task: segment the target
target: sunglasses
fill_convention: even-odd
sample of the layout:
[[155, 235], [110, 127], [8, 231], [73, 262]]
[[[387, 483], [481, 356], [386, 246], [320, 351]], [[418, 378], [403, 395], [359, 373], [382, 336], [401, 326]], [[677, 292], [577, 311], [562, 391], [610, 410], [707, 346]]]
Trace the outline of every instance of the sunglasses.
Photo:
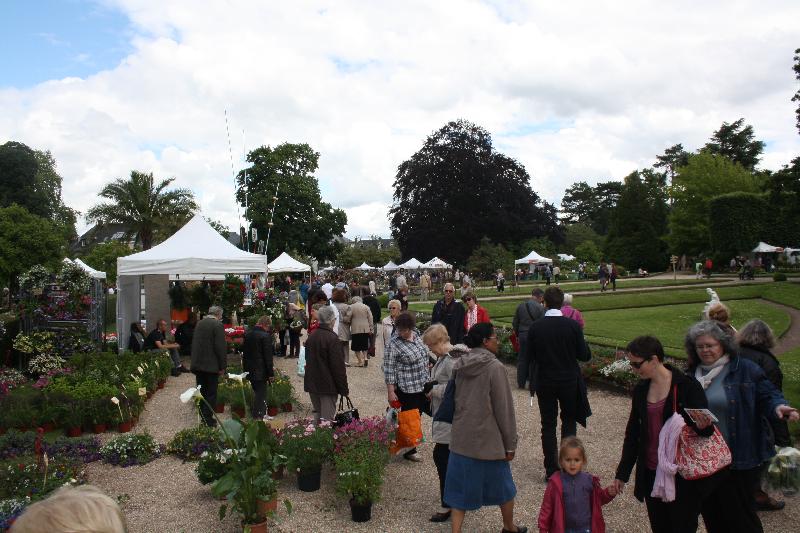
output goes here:
[[642, 367], [642, 365], [649, 361], [649, 359], [645, 359], [645, 360], [638, 362], [631, 361], [629, 360], [631, 367], [638, 370]]
[[464, 301], [469, 302], [467, 301], [471, 301], [474, 299], [470, 297], [466, 297], [465, 299], [464, 297]]

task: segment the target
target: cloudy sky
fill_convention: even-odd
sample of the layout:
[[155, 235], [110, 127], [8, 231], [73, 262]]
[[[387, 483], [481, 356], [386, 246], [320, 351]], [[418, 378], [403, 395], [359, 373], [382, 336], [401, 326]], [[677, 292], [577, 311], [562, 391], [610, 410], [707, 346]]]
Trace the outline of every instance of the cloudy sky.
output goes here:
[[579, 179], [594, 182], [620, 178], [651, 163], [665, 148], [679, 142], [692, 151], [700, 147], [721, 123], [744, 117], [767, 146], [761, 167], [776, 169], [800, 153], [791, 97], [799, 87], [791, 70], [793, 51], [800, 46], [800, 3], [796, 0], [621, 1], [448, 1], [86, 0], [3, 0], [0, 6], [0, 141], [17, 140], [37, 149], [50, 149], [60, 165], [66, 204], [83, 211], [97, 201], [97, 192], [107, 182], [137, 169], [176, 179], [175, 184], [193, 189], [205, 215], [236, 227], [237, 216], [224, 112], [227, 108], [235, 169], [243, 167], [243, 147], [305, 141], [321, 153], [318, 175], [324, 199], [348, 212], [347, 236], [389, 235], [387, 215], [396, 167], [421, 146], [427, 136], [450, 120], [465, 117], [490, 131], [497, 149], [520, 160], [530, 173], [533, 190], [558, 205], [565, 188]]

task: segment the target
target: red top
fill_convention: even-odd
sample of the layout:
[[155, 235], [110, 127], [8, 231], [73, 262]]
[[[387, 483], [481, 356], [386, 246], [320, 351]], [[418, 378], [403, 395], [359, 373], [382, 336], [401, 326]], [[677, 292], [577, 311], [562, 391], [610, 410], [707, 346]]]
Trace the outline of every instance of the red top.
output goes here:
[[649, 470], [656, 470], [658, 463], [658, 449], [660, 432], [663, 426], [663, 415], [665, 399], [655, 403], [647, 402], [647, 417], [648, 439], [648, 444], [646, 452], [646, 465]]
[[[477, 319], [475, 323], [490, 322], [488, 311], [480, 305], [476, 304], [477, 310]], [[469, 331], [468, 316], [470, 312], [468, 308], [465, 310], [464, 321], [464, 331], [467, 332]]]
[[[550, 478], [543, 498], [538, 521], [539, 533], [565, 533], [565, 515], [563, 495], [563, 488], [560, 472], [556, 472]], [[599, 477], [592, 476], [593, 484], [593, 490], [591, 498], [591, 533], [605, 533], [605, 526], [601, 507], [613, 500], [614, 496], [610, 495], [607, 490], [600, 487]]]

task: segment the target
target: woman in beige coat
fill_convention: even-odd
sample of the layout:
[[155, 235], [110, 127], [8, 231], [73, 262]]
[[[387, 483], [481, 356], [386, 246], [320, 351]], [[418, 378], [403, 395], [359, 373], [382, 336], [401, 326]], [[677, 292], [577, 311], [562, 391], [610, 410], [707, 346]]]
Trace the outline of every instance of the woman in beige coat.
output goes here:
[[350, 333], [352, 337], [351, 348], [358, 360], [358, 366], [365, 367], [369, 364], [366, 357], [366, 353], [369, 347], [369, 338], [373, 331], [373, 320], [372, 313], [369, 307], [362, 303], [362, 297], [356, 296], [351, 299], [350, 309], [351, 313]]
[[338, 326], [335, 332], [338, 336], [342, 347], [342, 354], [346, 366], [350, 366], [349, 361], [350, 351], [349, 342], [351, 337], [350, 326], [352, 313], [351, 306], [347, 304], [347, 291], [344, 289], [337, 288], [332, 291], [332, 295], [331, 299], [338, 312]]

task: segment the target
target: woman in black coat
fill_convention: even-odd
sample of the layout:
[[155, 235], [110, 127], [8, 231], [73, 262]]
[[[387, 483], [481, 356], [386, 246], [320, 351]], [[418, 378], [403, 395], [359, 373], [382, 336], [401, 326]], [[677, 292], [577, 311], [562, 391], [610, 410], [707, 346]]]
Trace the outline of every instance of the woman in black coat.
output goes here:
[[[634, 389], [630, 416], [627, 424], [621, 459], [617, 468], [614, 484], [620, 493], [628, 481], [632, 470], [636, 466], [634, 495], [640, 501], [645, 501], [652, 531], [658, 533], [696, 532], [702, 502], [720, 483], [724, 482], [727, 471], [723, 470], [707, 478], [691, 481], [683, 479], [679, 474], [675, 475], [676, 496], [674, 501], [667, 503], [651, 496], [657, 463], [658, 433], [651, 435], [651, 431], [659, 431], [673, 413], [673, 398], [687, 425], [700, 435], [709, 437], [714, 429], [709, 420], [701, 428], [684, 412], [686, 408], [707, 408], [707, 400], [701, 385], [695, 380], [669, 365], [664, 365], [664, 350], [659, 340], [651, 336], [642, 336], [631, 341], [627, 347], [628, 357], [633, 371], [641, 378]], [[658, 421], [651, 419], [651, 412], [660, 415]]]
[[[778, 361], [771, 351], [777, 342], [770, 327], [762, 320], [754, 319], [743, 326], [736, 336], [739, 347], [739, 353], [740, 357], [751, 360], [761, 367], [769, 380], [778, 390], [782, 391], [783, 375]], [[778, 420], [768, 419], [774, 436], [774, 445], [784, 447], [792, 445], [787, 422], [783, 419]], [[758, 487], [755, 492], [756, 507], [760, 510], [780, 510], [785, 506], [785, 502], [776, 500], [771, 497]]]

